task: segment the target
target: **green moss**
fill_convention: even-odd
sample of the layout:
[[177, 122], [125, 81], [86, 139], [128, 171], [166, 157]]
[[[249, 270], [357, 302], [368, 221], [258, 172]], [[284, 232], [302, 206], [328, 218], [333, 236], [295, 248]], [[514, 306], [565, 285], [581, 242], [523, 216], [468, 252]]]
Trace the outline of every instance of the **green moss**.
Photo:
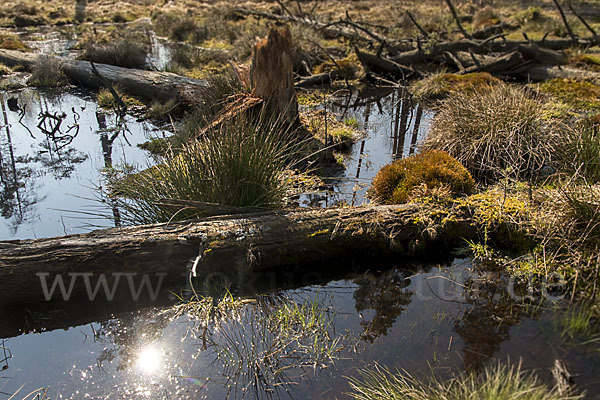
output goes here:
[[[101, 108], [108, 109], [114, 109], [118, 107], [118, 104], [114, 97], [108, 89], [104, 88], [98, 92], [97, 96], [97, 100], [98, 104]], [[127, 107], [143, 107], [144, 103], [139, 100], [135, 98], [121, 93], [120, 89], [116, 89], [116, 90], [120, 97]]]
[[539, 85], [539, 91], [549, 94], [575, 109], [583, 111], [600, 111], [600, 86], [587, 82], [556, 78], [545, 82]]
[[320, 230], [312, 233], [307, 236], [310, 238], [318, 236], [326, 235], [330, 233], [330, 230], [328, 229], [323, 229], [325, 230]]
[[459, 162], [444, 151], [432, 150], [404, 159], [398, 160], [382, 168], [374, 178], [371, 189], [371, 194], [378, 202], [386, 204], [399, 204], [409, 202], [418, 190], [430, 191], [441, 188], [446, 188], [454, 195], [471, 193], [475, 187], [475, 183], [469, 172]]
[[571, 57], [570, 63], [574, 64], [578, 66], [582, 66], [596, 71], [600, 70], [600, 55], [592, 54], [582, 54]]
[[329, 93], [325, 91], [317, 90], [310, 91], [301, 91], [297, 93], [297, 100], [299, 105], [304, 106], [316, 106], [322, 104], [329, 95]]
[[498, 84], [502, 82], [488, 73], [471, 73], [462, 75], [447, 73], [438, 73], [430, 76], [416, 82], [412, 88], [413, 93], [417, 98], [425, 100], [437, 100], [445, 98], [452, 94], [457, 92], [466, 93], [478, 92], [484, 90], [486, 87]]

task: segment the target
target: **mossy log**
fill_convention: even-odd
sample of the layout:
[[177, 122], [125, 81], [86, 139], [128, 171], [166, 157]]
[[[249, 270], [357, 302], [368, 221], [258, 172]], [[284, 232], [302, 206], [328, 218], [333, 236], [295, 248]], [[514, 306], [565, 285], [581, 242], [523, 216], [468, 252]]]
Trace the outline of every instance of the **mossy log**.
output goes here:
[[[249, 271], [260, 271], [292, 265], [304, 265], [323, 260], [365, 255], [380, 256], [417, 256], [424, 250], [430, 255], [433, 248], [445, 249], [476, 234], [468, 216], [456, 217], [435, 229], [424, 230], [419, 223], [426, 214], [434, 212], [423, 205], [405, 205], [401, 206], [368, 206], [356, 208], [306, 209], [208, 218], [203, 220], [100, 230], [88, 233], [47, 239], [8, 241], [0, 242], [0, 304], [42, 301], [44, 297], [38, 273], [48, 274], [50, 282], [57, 275], [79, 274], [106, 275], [117, 273], [166, 274], [165, 280], [181, 280], [196, 259], [198, 278], [212, 272], [219, 272], [235, 278]], [[83, 293], [84, 288], [81, 282], [73, 291]]]
[[[118, 86], [131, 95], [147, 99], [155, 99], [163, 101], [171, 99], [177, 99], [182, 103], [192, 93], [207, 86], [207, 82], [203, 80], [198, 80], [166, 72], [139, 70], [120, 67], [111, 65], [94, 63], [96, 69], [104, 79], [113, 85]], [[95, 74], [89, 61], [77, 60], [48, 56], [61, 64], [64, 74], [73, 82], [85, 87], [98, 89], [104, 86], [102, 80]], [[27, 53], [11, 50], [0, 49], [0, 62], [10, 66], [21, 65], [28, 69], [33, 69], [38, 59], [39, 55], [32, 53]]]

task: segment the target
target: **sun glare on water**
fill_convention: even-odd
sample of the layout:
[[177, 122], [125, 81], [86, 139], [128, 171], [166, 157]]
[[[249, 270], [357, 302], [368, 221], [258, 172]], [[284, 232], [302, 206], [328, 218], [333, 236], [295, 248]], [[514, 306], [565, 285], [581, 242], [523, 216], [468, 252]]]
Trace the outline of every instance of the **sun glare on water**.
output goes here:
[[147, 347], [142, 349], [138, 356], [136, 363], [138, 369], [145, 374], [152, 374], [158, 371], [161, 366], [162, 362], [162, 354], [155, 348], [151, 347]]

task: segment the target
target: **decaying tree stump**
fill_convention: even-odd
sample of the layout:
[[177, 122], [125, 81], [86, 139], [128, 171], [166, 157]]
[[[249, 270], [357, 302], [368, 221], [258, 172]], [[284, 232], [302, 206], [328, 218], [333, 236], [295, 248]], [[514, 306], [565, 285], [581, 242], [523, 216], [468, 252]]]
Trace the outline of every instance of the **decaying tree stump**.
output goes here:
[[250, 72], [250, 86], [252, 96], [262, 99], [265, 103], [268, 112], [281, 117], [285, 121], [291, 124], [298, 123], [298, 107], [294, 83], [291, 33], [287, 27], [275, 27], [270, 29], [266, 38], [257, 42], [254, 47]]

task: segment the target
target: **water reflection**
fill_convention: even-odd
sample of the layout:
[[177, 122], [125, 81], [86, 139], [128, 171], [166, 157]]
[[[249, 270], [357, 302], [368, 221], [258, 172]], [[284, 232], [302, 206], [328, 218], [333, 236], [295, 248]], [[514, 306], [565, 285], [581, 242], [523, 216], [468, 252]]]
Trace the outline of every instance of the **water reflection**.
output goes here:
[[136, 146], [157, 133], [152, 124], [136, 122], [133, 117], [127, 116], [120, 118], [111, 113], [102, 112], [87, 92], [46, 92], [28, 89], [12, 93], [0, 92], [1, 115], [0, 154], [0, 208], [5, 225], [0, 225], [0, 239], [29, 238], [54, 236], [87, 231], [91, 226], [100, 227], [121, 225], [118, 210], [109, 204], [112, 214], [105, 217], [107, 207], [98, 201], [96, 188], [102, 186], [102, 170], [118, 164], [138, 164], [147, 165], [149, 161], [145, 153]]
[[[510, 297], [506, 280], [502, 275], [474, 271], [468, 262], [460, 261], [448, 268], [435, 266], [416, 269], [401, 267], [350, 275], [345, 279], [245, 298], [226, 296], [177, 307], [151, 308], [122, 314], [89, 324], [79, 320], [80, 327], [12, 338], [0, 343], [0, 366], [9, 365], [0, 378], [12, 378], [5, 391], [23, 383], [33, 386], [51, 385], [61, 398], [80, 398], [85, 394], [98, 398], [318, 398], [342, 398], [348, 388], [344, 377], [354, 375], [356, 368], [377, 361], [391, 368], [403, 368], [416, 375], [429, 373], [431, 368], [447, 372], [478, 368], [495, 358], [516, 360], [525, 355], [528, 368], [546, 369], [554, 360], [547, 356], [549, 350], [561, 345], [555, 334], [541, 323], [547, 313], [543, 308], [529, 306]], [[593, 367], [600, 361], [597, 353], [572, 352], [566, 355], [573, 372], [581, 375], [576, 382], [594, 393], [600, 393], [600, 387], [594, 380]], [[525, 319], [529, 330], [515, 334], [515, 329], [523, 325]], [[10, 348], [9, 358], [2, 356], [2, 348]]]
[[424, 137], [433, 116], [433, 111], [425, 109], [414, 101], [406, 88], [397, 88], [379, 89], [366, 87], [330, 101], [329, 109], [341, 119], [354, 119], [359, 123], [359, 127], [367, 132], [367, 136], [353, 146], [342, 176], [331, 177], [326, 180], [333, 185], [332, 191], [328, 192], [303, 195], [300, 200], [301, 205], [316, 206], [329, 206], [341, 203], [360, 205], [367, 202], [366, 192], [372, 179], [380, 169], [394, 159], [406, 157], [414, 153]]

